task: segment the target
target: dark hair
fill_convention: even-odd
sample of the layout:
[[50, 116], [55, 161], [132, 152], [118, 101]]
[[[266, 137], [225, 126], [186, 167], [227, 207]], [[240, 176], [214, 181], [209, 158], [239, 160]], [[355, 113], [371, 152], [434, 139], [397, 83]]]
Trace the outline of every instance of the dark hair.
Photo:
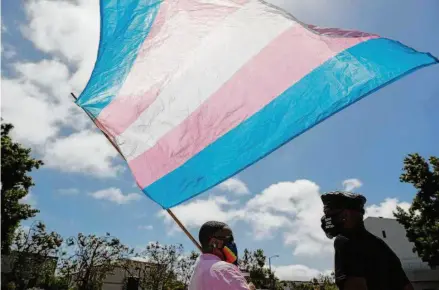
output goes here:
[[216, 221], [208, 221], [201, 226], [199, 233], [199, 240], [203, 249], [207, 247], [209, 243], [209, 239], [218, 231], [224, 229], [225, 227], [229, 227], [225, 223]]
[[332, 191], [334, 192], [329, 192], [322, 195], [321, 198], [325, 209], [349, 209], [358, 211], [364, 215], [364, 206], [366, 202], [366, 198], [362, 195], [343, 191]]

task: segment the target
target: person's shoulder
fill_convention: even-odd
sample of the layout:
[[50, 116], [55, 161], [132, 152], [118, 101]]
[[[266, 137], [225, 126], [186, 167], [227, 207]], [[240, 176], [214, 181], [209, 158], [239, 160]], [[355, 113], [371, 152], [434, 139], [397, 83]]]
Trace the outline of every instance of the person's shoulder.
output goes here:
[[245, 282], [245, 279], [242, 273], [237, 266], [227, 262], [222, 261], [218, 261], [211, 266], [210, 271], [211, 275], [215, 276], [221, 280], [228, 281], [227, 283], [230, 283], [234, 281], [243, 282]]
[[239, 271], [237, 267], [237, 266], [234, 265], [230, 263], [223, 261], [217, 261], [211, 265], [211, 271]]
[[334, 242], [334, 248], [336, 249], [340, 249], [348, 247], [352, 245], [353, 244], [353, 240], [343, 235], [339, 235], [335, 237]]
[[222, 261], [218, 261], [211, 266], [210, 271], [212, 273], [216, 273], [224, 276], [235, 277], [243, 277], [242, 273], [237, 266], [227, 262]]
[[373, 234], [368, 231], [366, 231], [365, 238], [365, 242], [367, 242], [370, 247], [373, 247], [384, 250], [390, 250], [390, 248], [384, 240], [377, 236]]
[[[396, 257], [396, 255], [389, 245], [381, 238], [369, 232], [367, 232], [367, 242], [369, 246], [369, 248], [373, 251], [381, 253], [383, 255], [389, 255], [393, 257]], [[399, 262], [399, 257], [398, 260]]]
[[211, 266], [210, 273], [211, 278], [210, 283], [210, 289], [221, 289], [248, 290], [249, 286], [243, 275], [236, 265], [234, 265], [227, 262], [222, 261], [218, 261]]

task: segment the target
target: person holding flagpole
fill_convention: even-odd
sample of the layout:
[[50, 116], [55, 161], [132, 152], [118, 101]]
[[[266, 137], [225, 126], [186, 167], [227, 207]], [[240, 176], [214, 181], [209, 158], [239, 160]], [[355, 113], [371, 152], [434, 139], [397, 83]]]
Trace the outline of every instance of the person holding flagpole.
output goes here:
[[254, 290], [256, 289], [252, 283], [247, 283], [246, 279], [238, 267], [238, 258], [237, 247], [235, 243], [232, 231], [228, 225], [224, 223], [216, 221], [209, 221], [202, 225], [199, 232], [199, 239], [202, 249], [202, 253], [197, 262], [188, 287], [189, 290]]

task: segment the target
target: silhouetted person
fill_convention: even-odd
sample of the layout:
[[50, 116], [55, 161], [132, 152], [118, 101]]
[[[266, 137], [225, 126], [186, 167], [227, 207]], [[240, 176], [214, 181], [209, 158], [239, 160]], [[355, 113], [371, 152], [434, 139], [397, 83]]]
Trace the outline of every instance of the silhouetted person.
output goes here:
[[414, 290], [402, 267], [400, 260], [384, 241], [370, 233], [365, 229], [363, 219], [366, 198], [361, 195], [338, 191], [324, 194], [321, 197], [324, 207], [324, 215], [321, 220], [323, 229], [329, 239], [334, 238], [335, 258], [335, 277], [338, 288], [344, 290]]

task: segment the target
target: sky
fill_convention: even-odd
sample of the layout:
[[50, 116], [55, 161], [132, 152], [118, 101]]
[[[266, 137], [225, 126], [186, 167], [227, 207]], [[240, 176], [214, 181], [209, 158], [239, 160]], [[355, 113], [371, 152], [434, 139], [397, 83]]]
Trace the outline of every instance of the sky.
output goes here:
[[[201, 224], [210, 219], [225, 221], [232, 226], [239, 250], [262, 248], [267, 256], [280, 255], [271, 262], [280, 279], [305, 280], [333, 268], [333, 251], [331, 243], [319, 228], [322, 208], [319, 196], [323, 192], [340, 189], [354, 190], [368, 197], [366, 216], [390, 217], [397, 204], [407, 209], [415, 193], [414, 187], [399, 182], [404, 157], [410, 153], [417, 152], [426, 157], [439, 154], [439, 136], [437, 128], [439, 121], [439, 65], [422, 69], [378, 91], [327, 120], [217, 187], [177, 207], [172, 210], [196, 237]], [[195, 247], [160, 207], [143, 195], [122, 159], [80, 109], [75, 106], [69, 92], [79, 95], [84, 88], [92, 70], [96, 56], [99, 34], [99, 6], [97, 0], [38, 0], [16, 1], [2, 1], [1, 113], [4, 120], [14, 124], [13, 138], [33, 149], [33, 154], [45, 162], [44, 168], [32, 173], [36, 185], [25, 199], [41, 211], [36, 218], [45, 222], [50, 230], [54, 230], [67, 237], [80, 232], [102, 234], [109, 232], [131, 247], [142, 248], [150, 241], [165, 243], [182, 243], [188, 252]], [[439, 1], [423, 0], [421, 5], [416, 0], [361, 1], [347, 0], [333, 1], [311, 0], [272, 0], [304, 22], [320, 26], [354, 29], [378, 34], [401, 42], [418, 50], [439, 56]]]

